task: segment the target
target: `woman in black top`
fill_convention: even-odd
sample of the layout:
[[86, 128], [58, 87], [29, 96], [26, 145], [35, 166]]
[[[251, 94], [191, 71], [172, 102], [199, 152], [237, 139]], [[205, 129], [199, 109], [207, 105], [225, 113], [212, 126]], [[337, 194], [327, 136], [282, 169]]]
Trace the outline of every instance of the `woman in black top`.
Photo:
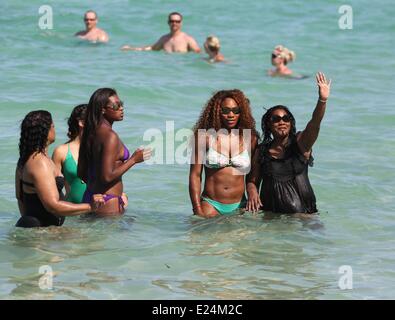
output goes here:
[[55, 141], [55, 130], [51, 115], [48, 111], [41, 110], [28, 113], [22, 122], [19, 149], [20, 156], [18, 161], [15, 178], [16, 195], [21, 216], [16, 225], [18, 227], [35, 227], [60, 226], [64, 223], [65, 216], [72, 216], [91, 212], [97, 210], [104, 202], [102, 195], [96, 195], [91, 204], [74, 204], [69, 202], [63, 201], [62, 189], [64, 184], [64, 178], [59, 170], [48, 155], [48, 146]]
[[[313, 213], [317, 212], [315, 196], [308, 177], [308, 166], [313, 164], [312, 147], [318, 137], [321, 122], [324, 116], [327, 100], [329, 96], [331, 81], [328, 81], [323, 73], [318, 73], [316, 77], [319, 93], [319, 98], [311, 119], [303, 131], [296, 133], [295, 120], [292, 114], [287, 107], [280, 105], [272, 107], [263, 115], [262, 120], [263, 141], [259, 147], [259, 151], [254, 156], [251, 173], [248, 178], [247, 183], [248, 202], [247, 211], [257, 211], [261, 209], [275, 213]], [[262, 184], [259, 197], [258, 191], [261, 180]]]

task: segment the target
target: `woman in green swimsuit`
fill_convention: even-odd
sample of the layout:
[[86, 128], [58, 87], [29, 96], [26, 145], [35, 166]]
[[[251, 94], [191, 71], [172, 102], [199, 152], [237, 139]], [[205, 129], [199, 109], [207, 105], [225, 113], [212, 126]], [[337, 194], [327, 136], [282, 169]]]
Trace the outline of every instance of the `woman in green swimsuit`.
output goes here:
[[74, 108], [68, 120], [68, 135], [69, 141], [59, 146], [54, 150], [52, 158], [55, 164], [63, 174], [65, 178], [66, 197], [66, 201], [77, 203], [82, 203], [82, 198], [86, 189], [86, 185], [77, 175], [77, 169], [79, 153], [80, 141], [84, 124], [84, 119], [87, 108], [87, 104], [80, 104]]
[[[207, 218], [213, 217], [222, 214], [231, 214], [237, 212], [241, 208], [245, 207], [245, 177], [249, 172], [251, 159], [254, 154], [258, 139], [258, 134], [255, 128], [255, 121], [251, 113], [249, 101], [239, 89], [219, 91], [207, 102], [194, 128], [194, 152], [192, 156], [189, 179], [189, 191], [194, 214]], [[201, 192], [202, 176], [203, 170], [205, 174], [203, 193]]]

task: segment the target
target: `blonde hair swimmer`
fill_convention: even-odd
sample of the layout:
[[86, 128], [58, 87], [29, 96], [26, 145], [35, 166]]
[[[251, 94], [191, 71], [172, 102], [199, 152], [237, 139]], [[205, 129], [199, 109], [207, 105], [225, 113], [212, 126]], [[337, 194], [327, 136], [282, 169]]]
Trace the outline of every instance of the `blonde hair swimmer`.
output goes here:
[[220, 42], [218, 38], [215, 36], [211, 35], [207, 37], [205, 42], [204, 45], [205, 52], [208, 54], [208, 58], [206, 58], [207, 61], [211, 63], [220, 62], [224, 62], [225, 60], [223, 54], [220, 53]]
[[271, 55], [271, 60], [272, 64], [275, 68], [276, 69], [269, 70], [268, 73], [271, 76], [288, 76], [293, 75], [293, 71], [287, 66], [287, 64], [295, 60], [296, 56], [295, 52], [281, 45], [277, 45], [274, 49]]

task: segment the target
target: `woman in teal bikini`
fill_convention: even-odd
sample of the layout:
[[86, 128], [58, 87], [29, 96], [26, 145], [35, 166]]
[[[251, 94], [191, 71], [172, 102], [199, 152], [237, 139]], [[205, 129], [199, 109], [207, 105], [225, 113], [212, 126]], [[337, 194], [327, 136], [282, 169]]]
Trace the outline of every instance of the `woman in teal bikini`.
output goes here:
[[[254, 154], [258, 139], [258, 134], [255, 128], [255, 121], [251, 113], [249, 101], [240, 90], [223, 90], [218, 92], [208, 101], [199, 118], [194, 128], [194, 152], [190, 169], [189, 182], [189, 191], [194, 214], [207, 218], [213, 217], [222, 214], [231, 214], [245, 206], [245, 176], [249, 173], [251, 158]], [[204, 166], [205, 179], [203, 193], [201, 189], [203, 168]]]
[[52, 157], [55, 164], [65, 177], [66, 199], [67, 201], [75, 203], [82, 203], [83, 196], [86, 189], [86, 185], [77, 175], [77, 169], [79, 154], [80, 140], [84, 124], [84, 119], [87, 108], [87, 104], [80, 104], [74, 108], [68, 120], [68, 135], [69, 141], [57, 147], [54, 151]]

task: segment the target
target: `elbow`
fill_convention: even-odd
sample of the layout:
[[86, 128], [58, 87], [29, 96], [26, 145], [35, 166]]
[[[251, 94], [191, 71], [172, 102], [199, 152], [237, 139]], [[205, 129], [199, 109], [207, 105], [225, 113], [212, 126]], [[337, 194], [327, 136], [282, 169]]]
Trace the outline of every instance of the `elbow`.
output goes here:
[[112, 175], [109, 174], [105, 174], [101, 176], [101, 182], [105, 185], [107, 185], [113, 182], [114, 179], [113, 179]]
[[53, 201], [49, 201], [51, 202], [47, 202], [43, 203], [44, 208], [49, 212], [53, 214], [60, 215], [61, 215], [61, 212], [59, 212], [59, 208], [58, 207], [57, 202]]

